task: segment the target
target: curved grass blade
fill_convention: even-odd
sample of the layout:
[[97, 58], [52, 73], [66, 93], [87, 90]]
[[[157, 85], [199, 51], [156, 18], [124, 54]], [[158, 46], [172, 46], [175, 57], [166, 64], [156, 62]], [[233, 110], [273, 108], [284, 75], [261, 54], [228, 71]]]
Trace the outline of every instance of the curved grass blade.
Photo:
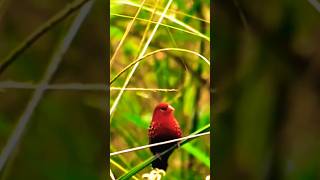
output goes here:
[[110, 85], [122, 74], [130, 68], [138, 63], [147, 57], [155, 54], [160, 52], [169, 51], [177, 51], [189, 53], [193, 54], [199, 57], [210, 66], [210, 60], [209, 60], [202, 55], [194, 51], [189, 50], [185, 49], [177, 48], [166, 48], [162, 49], [159, 49], [146, 54], [138, 59], [134, 61], [127, 66], [122, 70], [110, 81]]
[[[178, 31], [184, 32], [189, 34], [194, 35], [198, 37], [203, 38], [203, 36], [201, 36], [198, 34], [194, 32], [180, 28], [173, 26], [162, 23], [159, 25], [166, 27], [177, 30]], [[120, 17], [130, 19], [134, 18], [135, 17], [120, 14], [112, 13], [113, 14], [109, 14], [111, 15]], [[157, 23], [158, 22], [147, 20], [148, 19], [137, 18], [135, 19], [141, 21], [145, 22], [149, 22], [153, 24]]]
[[124, 34], [116, 48], [116, 49], [110, 60], [110, 66], [111, 66], [120, 49], [120, 48], [124, 42], [124, 41], [128, 35], [133, 25], [141, 10], [141, 8], [145, 2], [145, 0], [143, 0], [138, 10], [133, 18], [129, 23], [126, 29]]
[[[210, 37], [207, 36], [190, 26], [179, 20], [172, 16], [166, 14], [164, 17], [169, 20], [189, 30], [190, 31], [195, 33], [202, 37], [209, 42], [210, 42]], [[129, 5], [130, 6], [139, 7], [139, 4], [137, 4], [134, 2], [127, 0], [121, 0], [123, 1], [118, 1], [117, 3]], [[147, 11], [152, 12], [152, 9], [144, 6], [144, 7], [141, 8]], [[163, 14], [159, 11], [156, 11], [157, 16]]]
[[[158, 28], [169, 8], [173, 0], [169, 0], [166, 5], [166, 6], [164, 10], [161, 14], [161, 16], [158, 21], [156, 25], [152, 31], [142, 50], [139, 55], [137, 59], [139, 59], [144, 56], [144, 55], [146, 52], [149, 45], [155, 34], [158, 29]], [[137, 62], [132, 69], [127, 77], [123, 86], [116, 98], [110, 110], [110, 116], [112, 117], [113, 114], [121, 98], [125, 88], [126, 88], [134, 73], [138, 67], [139, 66], [139, 62]], [[110, 119], [110, 124], [112, 120], [113, 119]]]

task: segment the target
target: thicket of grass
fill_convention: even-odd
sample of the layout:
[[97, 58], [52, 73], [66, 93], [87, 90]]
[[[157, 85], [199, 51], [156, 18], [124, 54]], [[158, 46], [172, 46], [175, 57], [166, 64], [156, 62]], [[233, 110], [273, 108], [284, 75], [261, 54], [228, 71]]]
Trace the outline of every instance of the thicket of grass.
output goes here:
[[[148, 144], [147, 129], [149, 125], [154, 107], [160, 102], [165, 101], [170, 103], [176, 109], [175, 116], [179, 121], [184, 137], [204, 127], [209, 128], [210, 118], [210, 96], [209, 92], [210, 82], [210, 1], [187, 1], [179, 0], [175, 1], [149, 0], [133, 1], [111, 0], [110, 21], [110, 77], [111, 81], [110, 102], [110, 151], [114, 152]], [[210, 172], [210, 136], [203, 136], [191, 140], [173, 153], [170, 158], [167, 174], [163, 179], [181, 179], [185, 178], [204, 179]], [[143, 173], [151, 172], [151, 166], [145, 166], [151, 163], [146, 162], [152, 155], [149, 149], [145, 149], [112, 156], [110, 160], [112, 173], [118, 178], [129, 172], [139, 169], [139, 163], [142, 170], [136, 172], [135, 177], [141, 179]]]

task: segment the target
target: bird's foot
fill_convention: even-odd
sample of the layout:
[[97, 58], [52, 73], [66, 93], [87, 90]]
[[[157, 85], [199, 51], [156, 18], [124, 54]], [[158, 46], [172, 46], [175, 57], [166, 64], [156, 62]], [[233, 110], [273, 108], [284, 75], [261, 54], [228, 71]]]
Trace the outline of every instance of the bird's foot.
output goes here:
[[180, 149], [180, 146], [181, 142], [177, 142], [177, 148]]
[[155, 155], [157, 159], [163, 160], [162, 159], [162, 158], [160, 154], [161, 153], [156, 153]]

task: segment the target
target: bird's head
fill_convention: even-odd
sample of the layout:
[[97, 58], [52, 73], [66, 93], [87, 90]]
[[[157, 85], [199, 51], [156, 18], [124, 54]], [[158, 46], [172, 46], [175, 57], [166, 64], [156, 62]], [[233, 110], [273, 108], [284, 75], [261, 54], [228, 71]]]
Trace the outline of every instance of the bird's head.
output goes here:
[[173, 112], [175, 110], [170, 104], [163, 102], [162, 102], [156, 106], [155, 110], [163, 113]]
[[173, 116], [173, 111], [175, 110], [170, 104], [165, 102], [162, 102], [160, 103], [155, 107], [153, 115], [159, 117], [163, 117], [168, 116], [169, 118], [172, 114]]

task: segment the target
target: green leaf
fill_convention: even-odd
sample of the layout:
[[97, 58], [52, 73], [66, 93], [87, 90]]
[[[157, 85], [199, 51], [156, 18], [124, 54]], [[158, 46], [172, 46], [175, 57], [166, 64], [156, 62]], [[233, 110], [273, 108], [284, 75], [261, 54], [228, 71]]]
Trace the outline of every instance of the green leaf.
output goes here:
[[210, 168], [210, 157], [200, 149], [194, 146], [190, 143], [186, 144], [182, 147], [182, 148], [187, 151], [187, 152], [191, 154], [204, 164], [208, 167]]

